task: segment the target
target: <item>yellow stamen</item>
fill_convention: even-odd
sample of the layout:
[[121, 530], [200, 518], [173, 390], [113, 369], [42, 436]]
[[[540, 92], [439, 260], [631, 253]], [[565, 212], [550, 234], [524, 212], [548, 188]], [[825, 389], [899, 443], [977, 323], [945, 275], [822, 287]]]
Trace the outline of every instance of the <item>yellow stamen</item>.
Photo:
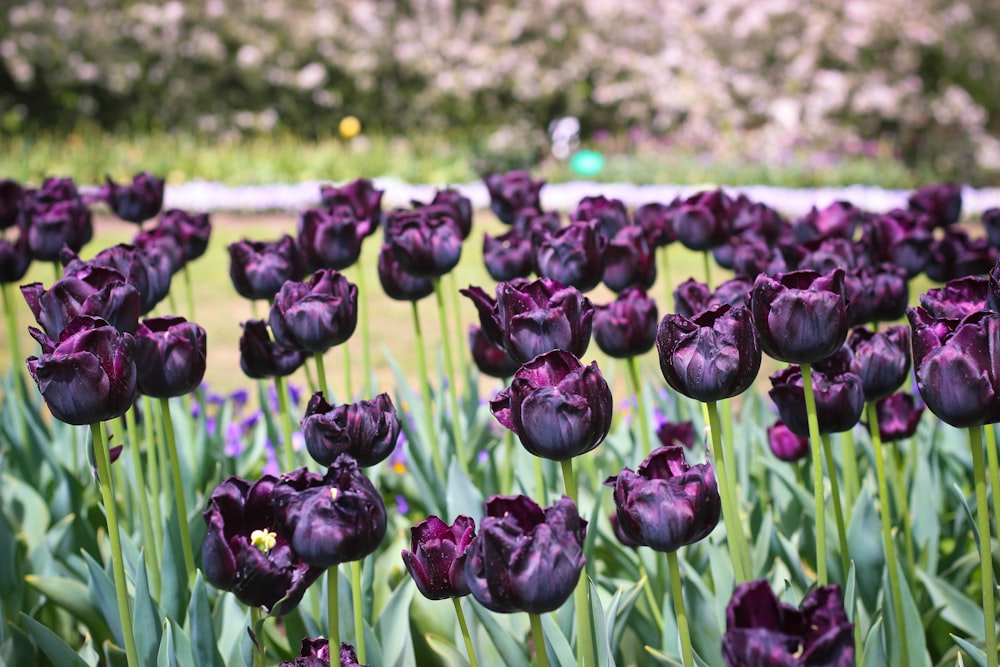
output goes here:
[[252, 531], [250, 538], [251, 544], [256, 547], [262, 552], [266, 554], [276, 546], [276, 541], [277, 533], [265, 529]]
[[339, 493], [339, 490], [335, 487], [331, 487], [330, 490], [330, 494], [333, 501], [336, 501]]

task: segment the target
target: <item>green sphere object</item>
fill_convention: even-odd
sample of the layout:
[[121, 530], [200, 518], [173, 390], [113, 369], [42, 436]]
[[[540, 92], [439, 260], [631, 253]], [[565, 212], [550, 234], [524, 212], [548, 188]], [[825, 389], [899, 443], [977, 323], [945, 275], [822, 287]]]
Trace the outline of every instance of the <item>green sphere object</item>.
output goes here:
[[573, 171], [582, 176], [594, 176], [600, 173], [603, 169], [605, 165], [605, 158], [601, 153], [591, 150], [580, 150], [575, 153], [570, 160], [570, 167]]

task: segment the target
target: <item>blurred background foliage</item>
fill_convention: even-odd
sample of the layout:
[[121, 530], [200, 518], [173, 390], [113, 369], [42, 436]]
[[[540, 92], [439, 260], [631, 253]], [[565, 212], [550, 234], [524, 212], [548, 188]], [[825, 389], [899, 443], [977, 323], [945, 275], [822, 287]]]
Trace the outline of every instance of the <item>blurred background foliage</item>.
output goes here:
[[129, 0], [15, 0], [0, 7], [0, 127], [6, 136], [58, 136], [97, 131], [123, 136], [190, 134], [207, 143], [275, 133], [311, 142], [333, 137], [343, 116], [357, 115], [370, 137], [424, 136], [468, 146], [480, 171], [533, 164], [547, 153], [546, 126], [561, 115], [579, 117], [582, 137], [622, 149], [680, 150], [709, 159], [785, 165], [808, 158], [821, 166], [827, 156], [891, 160], [947, 178], [976, 183], [1000, 174], [1000, 77], [995, 76], [1000, 43], [1000, 5], [992, 0], [848, 0], [836, 4], [821, 0], [617, 0], [351, 0], [173, 0], [164, 3]]

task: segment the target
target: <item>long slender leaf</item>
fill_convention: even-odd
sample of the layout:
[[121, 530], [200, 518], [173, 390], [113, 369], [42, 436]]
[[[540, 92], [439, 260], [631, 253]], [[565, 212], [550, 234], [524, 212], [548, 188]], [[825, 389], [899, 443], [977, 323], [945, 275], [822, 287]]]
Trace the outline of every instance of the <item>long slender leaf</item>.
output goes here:
[[60, 637], [47, 627], [22, 612], [19, 617], [21, 623], [38, 647], [52, 663], [61, 667], [87, 667], [87, 663]]

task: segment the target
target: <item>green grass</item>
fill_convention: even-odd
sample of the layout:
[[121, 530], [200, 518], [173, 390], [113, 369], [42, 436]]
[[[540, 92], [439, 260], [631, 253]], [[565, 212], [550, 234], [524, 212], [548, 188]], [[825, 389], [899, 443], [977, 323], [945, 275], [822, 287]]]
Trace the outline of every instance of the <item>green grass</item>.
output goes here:
[[[413, 183], [466, 183], [477, 179], [476, 165], [528, 166], [530, 162], [515, 153], [488, 155], [476, 148], [483, 140], [462, 135], [397, 137], [364, 136], [348, 142], [335, 137], [314, 141], [281, 134], [222, 139], [177, 133], [124, 136], [86, 130], [67, 136], [0, 136], [0, 176], [37, 184], [47, 175], [73, 176], [80, 183], [101, 183], [106, 174], [121, 180], [143, 170], [166, 176], [170, 184], [202, 179], [234, 184], [294, 183], [309, 180], [345, 181], [360, 177], [392, 176]], [[694, 150], [643, 145], [636, 147], [609, 140], [599, 148], [607, 154], [607, 166], [594, 180], [609, 182], [748, 185], [757, 184], [793, 187], [849, 185], [858, 183], [905, 189], [936, 179], [933, 171], [909, 168], [890, 157], [869, 158], [846, 156], [834, 159], [801, 153], [788, 156], [782, 164], [765, 164], [741, 150], [719, 149], [714, 157]], [[532, 166], [533, 173], [553, 183], [580, 178], [565, 163], [548, 158]]]

